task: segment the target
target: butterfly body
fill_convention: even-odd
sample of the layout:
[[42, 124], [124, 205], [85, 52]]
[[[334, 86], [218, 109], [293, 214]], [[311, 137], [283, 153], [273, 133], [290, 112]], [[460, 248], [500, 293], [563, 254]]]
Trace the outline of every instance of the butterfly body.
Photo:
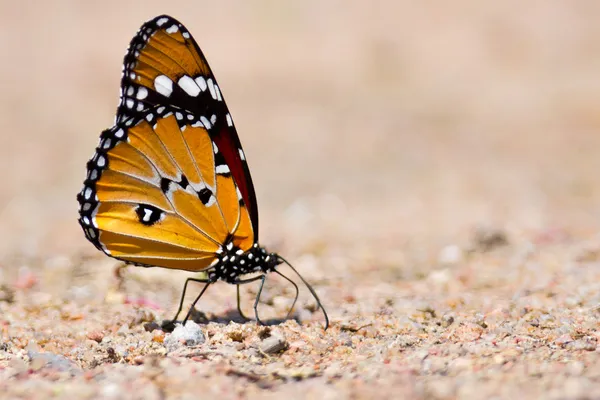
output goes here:
[[[262, 278], [263, 285], [267, 273], [275, 272], [278, 265], [286, 261], [258, 245], [258, 211], [255, 193], [246, 158], [220, 88], [204, 56], [186, 28], [172, 17], [160, 16], [145, 23], [131, 42], [124, 61], [120, 100], [114, 126], [102, 132], [95, 154], [88, 163], [84, 187], [78, 195], [80, 223], [88, 240], [107, 255], [135, 265], [207, 272], [206, 286], [219, 280], [238, 285]], [[243, 275], [258, 273], [260, 278], [242, 279]]]

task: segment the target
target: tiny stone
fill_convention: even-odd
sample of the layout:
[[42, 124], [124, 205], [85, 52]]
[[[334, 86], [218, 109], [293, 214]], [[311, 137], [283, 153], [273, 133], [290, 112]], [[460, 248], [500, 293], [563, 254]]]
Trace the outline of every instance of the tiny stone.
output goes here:
[[126, 336], [129, 331], [129, 326], [126, 324], [124, 324], [118, 329], [117, 334], [117, 335], [122, 336]]
[[227, 333], [227, 335], [232, 341], [237, 342], [243, 342], [244, 338], [243, 332], [241, 331], [231, 331]]
[[31, 361], [32, 366], [36, 369], [40, 369], [44, 367], [55, 369], [61, 371], [69, 372], [73, 374], [80, 371], [80, 368], [76, 364], [66, 357], [61, 355], [48, 352], [44, 353], [29, 351], [28, 355]]
[[272, 354], [277, 353], [286, 349], [288, 345], [287, 341], [282, 337], [278, 335], [273, 335], [263, 340], [260, 346], [260, 350], [264, 353], [268, 354]]
[[154, 332], [152, 331], [156, 330], [160, 329], [160, 325], [157, 322], [153, 321], [152, 322], [148, 322], [143, 325], [146, 332]]
[[102, 342], [102, 341], [104, 337], [103, 333], [98, 331], [92, 331], [94, 332], [90, 332], [87, 334], [87, 338], [94, 341], [98, 343]]
[[573, 341], [572, 337], [568, 334], [563, 334], [554, 341], [554, 343], [558, 346], [564, 346]]
[[164, 340], [165, 345], [170, 352], [182, 346], [194, 346], [202, 344], [207, 340], [199, 325], [192, 321], [188, 321], [185, 326], [178, 323], [172, 333], [167, 336]]
[[534, 327], [539, 327], [540, 324], [538, 319], [536, 318], [535, 318], [530, 321], [529, 322], [530, 325]]
[[441, 326], [445, 328], [446, 328], [453, 324], [454, 322], [454, 318], [452, 315], [448, 314], [447, 314], [442, 317]]
[[15, 291], [10, 286], [6, 285], [0, 285], [0, 302], [2, 302], [13, 303], [14, 301]]
[[115, 347], [114, 351], [116, 355], [122, 358], [125, 358], [129, 356], [129, 353], [124, 345], [119, 345]]
[[479, 314], [477, 314], [475, 318], [475, 323], [485, 329], [488, 327], [488, 326], [484, 319], [483, 315]]
[[592, 340], [586, 339], [579, 339], [567, 344], [569, 345], [569, 349], [576, 350], [595, 351], [597, 346], [596, 342]]

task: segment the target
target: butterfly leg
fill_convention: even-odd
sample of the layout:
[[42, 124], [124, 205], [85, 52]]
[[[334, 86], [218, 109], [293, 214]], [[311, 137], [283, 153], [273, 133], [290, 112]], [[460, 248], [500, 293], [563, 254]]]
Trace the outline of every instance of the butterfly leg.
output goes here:
[[265, 325], [260, 319], [258, 313], [258, 305], [260, 298], [266, 279], [266, 275], [262, 275], [261, 279], [261, 283], [255, 300], [253, 308], [254, 308], [256, 320], [260, 325]]
[[296, 283], [289, 278], [278, 271], [274, 270], [275, 274], [276, 273], [285, 279], [289, 282], [294, 286], [296, 292], [294, 300], [286, 316], [286, 319], [289, 319], [290, 316], [293, 311], [295, 305], [299, 296], [299, 289]]
[[[185, 326], [185, 324], [189, 318], [193, 309], [204, 293], [207, 289], [213, 282], [208, 280], [197, 280], [195, 281], [201, 282], [205, 282], [206, 284], [200, 293], [196, 298], [190, 307], [187, 314], [181, 324]], [[187, 280], [186, 283], [187, 285]]]
[[[243, 280], [238, 280], [234, 282], [237, 286], [237, 305], [238, 311], [242, 317], [246, 320], [250, 320], [244, 314], [241, 309], [241, 308], [240, 299], [241, 301], [240, 292], [240, 285], [250, 283], [262, 279], [262, 282], [260, 290], [262, 290], [262, 285], [264, 285], [265, 275], [259, 275], [259, 276]], [[255, 311], [256, 309], [256, 303], [255, 305]], [[259, 294], [260, 296], [260, 291]]]
[[190, 281], [202, 283], [208, 283], [208, 280], [203, 279], [189, 278], [185, 280], [185, 282], [179, 305], [177, 312], [175, 316], [168, 324], [173, 326], [176, 322], [179, 315], [182, 310], [184, 300], [187, 288], [187, 286]]
[[241, 308], [241, 303], [240, 288], [240, 284], [238, 284], [236, 285], [237, 291], [237, 309], [241, 317], [246, 321], [250, 320], [248, 319], [250, 318], [246, 317]]

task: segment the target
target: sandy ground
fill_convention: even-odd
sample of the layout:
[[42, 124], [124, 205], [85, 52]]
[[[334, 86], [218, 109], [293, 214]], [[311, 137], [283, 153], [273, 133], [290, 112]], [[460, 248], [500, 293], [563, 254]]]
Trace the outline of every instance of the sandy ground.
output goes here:
[[[212, 395], [222, 398], [470, 398], [571, 399], [600, 398], [599, 332], [600, 298], [600, 43], [600, 3], [458, 1], [446, 4], [395, 2], [228, 2], [217, 5], [183, 1], [167, 8], [159, 1], [82, 3], [67, 0], [53, 4], [1, 2], [0, 179], [0, 398], [192, 399]], [[173, 315], [186, 274], [158, 269], [121, 268], [86, 242], [76, 221], [78, 192], [100, 131], [111, 124], [116, 106], [122, 54], [141, 22], [161, 13], [173, 14], [190, 29], [207, 55], [235, 119], [254, 177], [261, 213], [261, 243], [289, 259], [318, 292], [331, 318], [330, 329], [322, 331], [323, 318], [305, 289], [290, 321], [280, 322], [293, 298], [293, 289], [282, 279], [270, 278], [259, 311], [272, 324], [267, 328], [242, 320], [236, 310], [234, 287], [218, 283], [206, 293], [186, 330], [164, 331], [160, 323]], [[251, 316], [256, 285], [242, 290], [244, 312]], [[200, 286], [194, 286], [185, 303], [189, 305]]]

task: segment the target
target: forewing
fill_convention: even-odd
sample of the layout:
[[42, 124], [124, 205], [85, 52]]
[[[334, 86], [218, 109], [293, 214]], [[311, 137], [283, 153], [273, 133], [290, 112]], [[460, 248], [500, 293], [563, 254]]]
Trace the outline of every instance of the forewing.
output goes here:
[[163, 105], [180, 109], [182, 113], [189, 113], [199, 118], [213, 141], [219, 148], [224, 161], [239, 190], [251, 219], [255, 239], [258, 240], [258, 212], [255, 193], [245, 156], [232, 119], [222, 95], [221, 90], [204, 56], [196, 42], [185, 27], [172, 17], [163, 15], [150, 20], [142, 26], [131, 42], [124, 60], [124, 66], [121, 87], [121, 97], [116, 119], [117, 123], [141, 117], [152, 107]]

